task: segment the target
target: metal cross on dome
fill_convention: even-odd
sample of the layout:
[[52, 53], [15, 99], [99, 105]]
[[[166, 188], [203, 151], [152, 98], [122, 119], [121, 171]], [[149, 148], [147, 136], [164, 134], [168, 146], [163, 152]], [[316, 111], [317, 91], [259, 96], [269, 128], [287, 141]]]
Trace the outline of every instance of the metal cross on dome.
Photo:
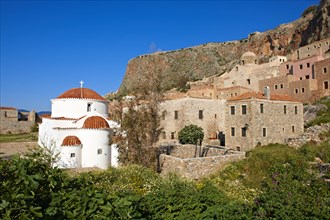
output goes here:
[[81, 79], [80, 83], [81, 89], [83, 87], [83, 83], [84, 83]]

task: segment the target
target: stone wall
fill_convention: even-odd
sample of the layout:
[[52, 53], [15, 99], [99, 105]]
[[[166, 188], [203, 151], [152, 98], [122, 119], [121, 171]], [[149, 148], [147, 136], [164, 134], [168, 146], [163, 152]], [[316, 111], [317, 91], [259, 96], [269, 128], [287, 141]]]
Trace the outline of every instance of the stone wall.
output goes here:
[[[170, 155], [161, 154], [159, 160], [160, 158], [160, 163], [161, 175], [167, 175], [170, 173], [176, 173], [181, 176], [191, 179], [199, 179], [219, 170], [224, 168], [228, 164], [234, 161], [237, 161], [245, 158], [245, 153], [241, 152], [233, 151], [228, 149], [209, 146], [196, 147], [195, 145], [175, 145], [170, 152]], [[199, 156], [201, 152], [205, 152], [203, 157]]]
[[190, 158], [183, 159], [176, 157], [168, 155], [163, 155], [165, 154], [160, 155], [160, 163], [162, 168], [161, 175], [167, 176], [170, 173], [176, 173], [181, 176], [191, 179], [200, 179], [226, 167], [230, 163], [236, 161], [241, 160], [245, 158], [245, 153], [237, 153], [239, 154], [224, 155], [208, 157]]
[[160, 112], [165, 112], [162, 116], [161, 125], [163, 128], [163, 133], [161, 134], [159, 144], [169, 144], [178, 143], [178, 134], [181, 129], [188, 125], [193, 124], [203, 128], [204, 132], [204, 142], [209, 144], [209, 140], [216, 138], [217, 132], [219, 131], [223, 131], [224, 127], [224, 118], [225, 100], [210, 99], [200, 98], [181, 98], [183, 99], [169, 100], [161, 103], [161, 108]]
[[3, 134], [16, 134], [25, 133], [29, 133], [31, 132], [31, 128], [34, 124], [34, 122], [30, 121], [13, 121], [1, 120], [0, 123], [1, 124], [0, 129], [0, 133]]
[[[263, 99], [252, 99], [250, 100], [227, 101], [226, 118], [226, 147], [243, 151], [247, 151], [253, 149], [257, 144], [266, 145], [272, 143], [285, 143], [287, 138], [294, 138], [304, 133], [303, 116], [303, 103], [287, 101], [279, 101]], [[235, 113], [231, 115], [231, 107], [235, 107]], [[246, 111], [244, 115], [242, 111], [245, 105]]]

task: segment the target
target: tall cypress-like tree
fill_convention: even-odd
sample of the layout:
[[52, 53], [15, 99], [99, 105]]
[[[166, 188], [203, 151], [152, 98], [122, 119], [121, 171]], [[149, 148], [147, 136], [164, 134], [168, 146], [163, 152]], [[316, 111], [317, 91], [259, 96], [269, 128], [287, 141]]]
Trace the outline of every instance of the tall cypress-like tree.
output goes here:
[[152, 60], [149, 65], [153, 71], [140, 78], [138, 87], [136, 87], [133, 94], [131, 94], [134, 98], [128, 100], [122, 99], [116, 103], [116, 108], [112, 113], [113, 118], [120, 123], [121, 127], [117, 130], [111, 139], [112, 143], [117, 143], [119, 152], [119, 162], [124, 165], [129, 164], [140, 164], [148, 167], [155, 168], [156, 162], [156, 152], [157, 146], [154, 146], [158, 140], [161, 130], [160, 125], [159, 108], [159, 104], [162, 98], [162, 93], [160, 73], [161, 71], [157, 66], [156, 60]]

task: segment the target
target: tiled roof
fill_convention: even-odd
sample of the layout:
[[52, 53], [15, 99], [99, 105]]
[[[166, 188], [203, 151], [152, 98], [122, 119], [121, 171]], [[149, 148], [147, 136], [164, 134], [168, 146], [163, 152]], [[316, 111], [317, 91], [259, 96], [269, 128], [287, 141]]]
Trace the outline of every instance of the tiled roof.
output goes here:
[[1, 110], [18, 110], [16, 108], [10, 107], [0, 107]]
[[85, 121], [83, 125], [83, 128], [94, 129], [99, 129], [110, 128], [108, 122], [103, 118], [99, 116], [90, 116], [92, 117], [88, 117]]
[[74, 88], [65, 92], [59, 96], [58, 95], [57, 99], [68, 98], [85, 99], [103, 100], [105, 100], [104, 98], [94, 91], [90, 89], [86, 88]]
[[81, 145], [81, 141], [80, 140], [77, 136], [68, 136], [66, 137], [65, 137], [61, 145], [62, 146], [74, 146]]
[[[235, 97], [228, 99], [228, 101], [246, 100], [247, 99], [267, 99], [267, 98], [263, 93], [259, 92], [247, 92], [245, 93], [244, 93]], [[270, 100], [279, 101], [297, 101], [297, 100], [287, 95], [281, 94], [271, 94], [270, 96]]]

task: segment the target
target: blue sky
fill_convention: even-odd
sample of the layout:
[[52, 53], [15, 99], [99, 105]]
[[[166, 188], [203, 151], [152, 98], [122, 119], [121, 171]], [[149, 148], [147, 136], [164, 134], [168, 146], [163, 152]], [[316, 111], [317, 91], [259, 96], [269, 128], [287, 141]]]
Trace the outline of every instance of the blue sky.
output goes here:
[[210, 42], [221, 42], [246, 38], [250, 32], [270, 30], [283, 23], [287, 23], [297, 19], [308, 6], [320, 3], [316, 0], [263, 0], [227, 1], [223, 0], [213, 1], [177, 1], [173, 0], [163, 1], [97, 1], [75, 0], [67, 1], [63, 0], [43, 1], [1, 1], [1, 72], [0, 105], [39, 111], [51, 109], [50, 99], [54, 98], [70, 88], [79, 87], [81, 79], [85, 82], [84, 86], [92, 89], [102, 95], [118, 89], [124, 76], [127, 64], [129, 60], [139, 55], [148, 53], [156, 48], [164, 51], [184, 48]]

